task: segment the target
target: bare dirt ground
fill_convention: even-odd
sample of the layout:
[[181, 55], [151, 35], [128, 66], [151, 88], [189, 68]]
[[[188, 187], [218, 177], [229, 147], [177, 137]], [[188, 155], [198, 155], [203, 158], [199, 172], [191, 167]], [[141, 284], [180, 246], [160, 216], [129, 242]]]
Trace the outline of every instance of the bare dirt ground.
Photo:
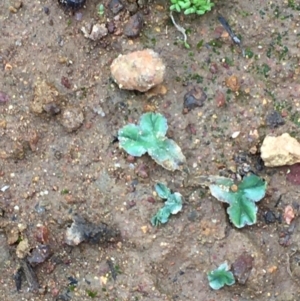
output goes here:
[[[90, 24], [102, 18], [97, 14], [98, 0], [89, 0], [77, 15], [64, 10], [55, 0], [23, 1], [21, 8], [17, 1], [1, 0], [0, 5], [0, 89], [8, 98], [0, 104], [0, 183], [1, 193], [0, 294], [3, 301], [30, 300], [185, 300], [226, 301], [267, 300], [286, 301], [299, 300], [300, 254], [300, 230], [298, 217], [288, 226], [282, 217], [285, 206], [292, 205], [296, 213], [299, 206], [300, 187], [286, 180], [287, 168], [264, 168], [259, 155], [260, 144], [267, 134], [279, 135], [286, 132], [300, 140], [300, 6], [294, 1], [220, 1], [212, 11], [201, 17], [174, 17], [188, 32], [189, 50], [177, 40], [182, 37], [169, 20], [169, 2], [134, 3], [124, 2], [124, 10], [115, 18], [109, 8], [109, 2], [105, 2], [105, 18], [116, 22], [116, 31], [96, 43], [85, 38], [80, 30], [83, 24]], [[120, 128], [129, 122], [137, 122], [141, 114], [150, 110], [165, 114], [169, 127], [168, 135], [178, 143], [187, 158], [190, 174], [166, 171], [147, 156], [134, 159], [118, 148], [115, 136]], [[210, 195], [208, 190], [200, 186], [197, 180], [202, 175], [225, 175], [242, 170], [246, 165], [268, 182], [267, 196], [258, 204], [258, 221], [256, 225], [238, 230], [229, 222], [224, 206]], [[120, 90], [110, 77], [110, 63], [121, 53], [126, 53], [150, 47], [159, 53], [167, 67], [164, 85], [166, 93], [159, 95]], [[101, 243], [84, 242], [76, 246], [67, 246], [64, 236], [75, 212], [94, 224], [104, 223], [121, 233], [112, 241]], [[226, 260], [231, 264], [244, 252], [252, 256], [251, 273], [245, 284], [239, 283], [214, 292], [208, 285], [207, 273]], [[154, 195], [154, 184], [161, 181], [184, 196], [183, 210], [165, 225], [154, 229], [149, 220], [161, 205], [161, 200]], [[30, 253], [40, 244], [46, 245], [51, 257], [32, 268], [39, 286], [34, 292], [29, 277], [16, 276], [21, 263], [15, 250], [22, 241], [28, 241]], [[130, 11], [143, 13], [144, 23], [140, 37], [131, 40], [122, 34], [122, 28], [130, 15]], [[44, 82], [60, 100], [60, 107], [49, 105], [48, 113], [36, 107], [37, 88]], [[207, 95], [204, 105], [183, 114], [183, 96], [194, 86], [202, 88]], [[217, 19], [218, 13], [223, 15], [241, 39], [245, 55], [232, 41]], [[83, 116], [83, 123], [77, 130], [69, 132], [62, 111], [72, 109], [77, 117]], [[271, 123], [265, 117], [275, 109], [283, 116], [284, 124]], [[23, 285], [17, 292], [15, 278]], [[231, 138], [234, 132], [240, 132], [236, 138]]]

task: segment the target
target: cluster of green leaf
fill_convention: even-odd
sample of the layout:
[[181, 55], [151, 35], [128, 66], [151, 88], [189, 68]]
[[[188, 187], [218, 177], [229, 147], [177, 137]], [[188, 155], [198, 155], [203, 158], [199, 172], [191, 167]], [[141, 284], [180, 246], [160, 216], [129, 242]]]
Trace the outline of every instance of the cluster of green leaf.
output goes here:
[[163, 199], [166, 199], [166, 201], [163, 208], [159, 209], [155, 216], [152, 217], [151, 222], [153, 226], [158, 226], [159, 224], [163, 224], [167, 222], [171, 214], [177, 214], [182, 208], [182, 198], [181, 194], [177, 192], [173, 193], [171, 193], [170, 189], [162, 183], [159, 183], [155, 185], [155, 189], [159, 197]]
[[212, 289], [217, 290], [221, 288], [225, 285], [231, 286], [232, 285], [235, 283], [235, 280], [232, 272], [229, 271], [229, 268], [227, 262], [221, 264], [218, 268], [208, 273], [208, 278], [209, 284]]
[[[128, 153], [133, 156], [141, 156], [147, 152], [156, 162], [165, 168], [172, 171], [182, 168], [186, 160], [179, 146], [172, 140], [166, 137], [168, 127], [166, 118], [162, 115], [157, 113], [147, 113], [142, 115], [138, 125], [133, 124], [129, 124], [120, 129], [118, 133], [119, 145]], [[233, 179], [224, 177], [214, 176], [204, 177], [209, 180], [209, 187], [212, 195], [220, 201], [228, 203], [227, 212], [232, 223], [239, 228], [256, 223], [257, 207], [255, 203], [259, 201], [265, 196], [267, 184], [264, 180], [254, 174], [244, 177], [242, 181], [236, 183]], [[169, 218], [172, 214], [177, 214], [182, 208], [182, 196], [179, 192], [172, 193], [170, 189], [165, 185], [161, 183], [156, 183], [155, 189], [159, 197], [165, 200], [164, 207], [160, 208], [156, 214], [151, 219], [152, 226], [157, 226], [168, 222]], [[235, 281], [233, 274], [229, 270], [228, 264], [225, 262], [216, 269], [207, 274], [209, 284], [212, 289], [217, 290], [221, 288], [225, 285], [233, 285]], [[92, 292], [87, 294], [92, 297], [97, 295]]]
[[171, 0], [171, 3], [170, 10], [179, 12], [183, 11], [185, 15], [191, 14], [196, 13], [194, 14], [202, 15], [211, 10], [214, 5], [210, 0]]
[[139, 125], [129, 124], [120, 129], [118, 133], [119, 146], [132, 156], [140, 157], [147, 152], [156, 162], [165, 168], [172, 171], [182, 168], [185, 163], [186, 159], [182, 153], [180, 148], [173, 140], [169, 139], [165, 136], [167, 132], [168, 127], [166, 118], [162, 114], [149, 112], [142, 115], [139, 122]]
[[229, 178], [219, 177], [211, 177], [213, 184], [209, 185], [210, 190], [212, 195], [220, 201], [228, 203], [229, 205], [227, 212], [231, 221], [237, 228], [241, 228], [247, 225], [251, 225], [256, 223], [257, 205], [256, 207], [255, 203], [261, 200], [265, 195], [267, 184], [264, 180], [259, 177], [255, 175], [250, 175], [243, 178], [241, 182], [236, 184], [233, 180]]

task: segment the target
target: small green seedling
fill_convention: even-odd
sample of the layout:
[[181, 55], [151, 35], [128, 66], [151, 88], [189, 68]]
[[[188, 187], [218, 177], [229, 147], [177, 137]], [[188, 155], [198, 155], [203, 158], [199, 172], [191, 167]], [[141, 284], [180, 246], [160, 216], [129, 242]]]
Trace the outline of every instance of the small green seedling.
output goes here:
[[252, 225], [256, 223], [257, 205], [256, 207], [255, 203], [261, 200], [265, 195], [267, 184], [264, 180], [257, 176], [252, 174], [243, 178], [241, 182], [237, 184], [230, 178], [218, 177], [211, 177], [213, 184], [210, 184], [209, 187], [212, 195], [220, 201], [228, 203], [229, 205], [227, 212], [231, 221], [237, 228], [241, 228], [247, 225]]
[[156, 214], [156, 215], [152, 217], [151, 222], [153, 226], [159, 226], [157, 225], [162, 224], [167, 223], [171, 214], [177, 214], [182, 208], [182, 196], [179, 192], [172, 193], [168, 187], [161, 183], [159, 183], [155, 185], [155, 189], [159, 197], [166, 200], [164, 207], [160, 209], [159, 210]]
[[189, 50], [190, 46], [187, 42], [187, 40], [186, 29], [175, 22], [175, 20], [172, 14], [173, 10], [179, 13], [183, 12], [186, 15], [193, 14], [202, 15], [211, 10], [214, 5], [210, 0], [171, 0], [170, 13], [170, 15], [172, 22], [178, 31], [182, 33], [183, 37], [183, 41], [181, 41], [185, 47]]
[[61, 190], [61, 194], [64, 195], [65, 194], [69, 194], [69, 190], [65, 188]]
[[231, 286], [232, 285], [235, 283], [235, 280], [232, 272], [229, 271], [229, 268], [227, 262], [226, 262], [222, 264], [221, 264], [218, 268], [208, 273], [208, 275], [207, 275], [210, 287], [215, 290], [219, 290], [221, 288], [225, 285]]
[[105, 11], [104, 5], [103, 4], [99, 4], [98, 9], [98, 14], [99, 16], [103, 16]]
[[98, 293], [97, 292], [97, 291], [88, 290], [87, 288], [86, 292], [89, 297], [94, 298], [96, 297]]
[[210, 0], [171, 0], [172, 5], [171, 3], [170, 10], [173, 11], [181, 12], [183, 11], [185, 15], [192, 14], [196, 13], [194, 14], [202, 15], [211, 10], [214, 5]]
[[140, 157], [147, 152], [156, 162], [165, 168], [172, 171], [178, 169], [182, 169], [186, 161], [185, 157], [182, 153], [180, 148], [173, 140], [169, 139], [165, 136], [167, 132], [168, 127], [166, 118], [162, 114], [149, 112], [142, 115], [139, 122], [139, 125], [131, 124], [126, 125], [118, 131], [119, 146], [132, 156]]

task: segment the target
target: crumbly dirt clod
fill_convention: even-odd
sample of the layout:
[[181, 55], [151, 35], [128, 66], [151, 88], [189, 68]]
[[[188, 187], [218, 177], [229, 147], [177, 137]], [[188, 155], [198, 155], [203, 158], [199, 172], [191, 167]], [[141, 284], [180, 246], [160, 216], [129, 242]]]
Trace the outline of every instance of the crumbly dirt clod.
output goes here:
[[162, 60], [157, 53], [150, 49], [145, 49], [145, 50], [133, 52], [126, 55], [121, 55], [114, 60], [110, 68], [112, 76], [121, 89], [132, 90], [137, 90], [141, 92], [145, 92], [155, 86], [162, 83], [164, 78], [165, 68], [166, 68]]

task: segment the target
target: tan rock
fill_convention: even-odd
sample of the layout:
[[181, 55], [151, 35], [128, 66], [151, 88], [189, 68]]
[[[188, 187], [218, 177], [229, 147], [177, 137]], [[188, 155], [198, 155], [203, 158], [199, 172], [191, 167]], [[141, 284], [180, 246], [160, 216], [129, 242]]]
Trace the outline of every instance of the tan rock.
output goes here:
[[16, 249], [16, 254], [18, 258], [22, 258], [21, 259], [26, 257], [30, 252], [31, 247], [30, 246], [27, 238], [23, 238], [23, 239], [18, 245]]
[[162, 60], [157, 53], [150, 49], [144, 49], [146, 50], [132, 52], [126, 55], [121, 55], [114, 60], [110, 68], [112, 76], [114, 80], [119, 86], [119, 88], [129, 90], [137, 90], [141, 92], [147, 91], [153, 87], [163, 82], [165, 67]]
[[288, 165], [292, 165], [300, 162], [300, 144], [295, 138], [291, 137], [287, 132], [278, 137], [266, 136], [261, 147], [261, 156], [266, 166], [271, 167]]
[[19, 229], [15, 226], [11, 227], [13, 228], [7, 230], [6, 235], [7, 233], [7, 241], [9, 245], [12, 245], [18, 241], [19, 237]]
[[64, 110], [61, 117], [61, 123], [67, 132], [71, 132], [75, 131], [81, 127], [84, 121], [84, 117], [83, 113], [80, 108], [73, 107], [69, 107]]
[[225, 83], [226, 85], [231, 91], [236, 92], [239, 90], [240, 86], [239, 81], [237, 76], [233, 75], [225, 79]]
[[91, 27], [91, 26], [87, 25], [87, 27], [82, 27], [81, 30], [86, 38], [93, 40], [93, 41], [97, 41], [101, 39], [107, 35], [108, 33], [108, 31], [105, 24], [96, 24]]
[[42, 114], [43, 112], [47, 112], [51, 114], [52, 115], [59, 113], [60, 109], [59, 108], [60, 104], [63, 100], [57, 89], [53, 85], [46, 82], [47, 81], [42, 81], [38, 80], [35, 84], [34, 91], [34, 96], [30, 106], [31, 107], [31, 111], [36, 114]]

